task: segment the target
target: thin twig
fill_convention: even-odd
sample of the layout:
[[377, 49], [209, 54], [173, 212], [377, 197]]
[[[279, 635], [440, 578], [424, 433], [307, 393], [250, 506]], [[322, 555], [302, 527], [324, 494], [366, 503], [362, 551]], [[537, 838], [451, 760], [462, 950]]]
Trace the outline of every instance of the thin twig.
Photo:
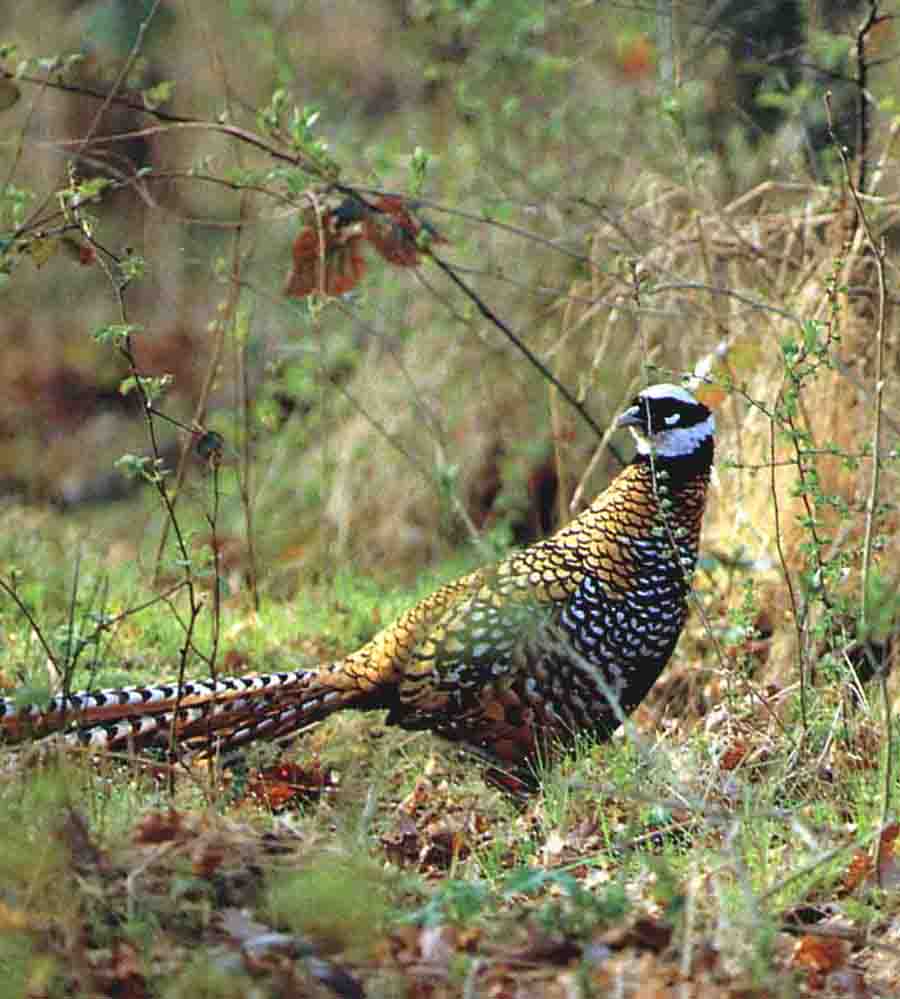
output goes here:
[[44, 635], [34, 616], [29, 608], [18, 595], [14, 585], [0, 579], [0, 589], [10, 597], [23, 615], [43, 648], [48, 658], [56, 670], [60, 672], [59, 662], [49, 642]]
[[[773, 505], [773, 512], [775, 528], [775, 541], [784, 579], [787, 587], [791, 606], [791, 617], [797, 630], [801, 717], [802, 732], [805, 738], [808, 730], [807, 713], [807, 695], [806, 690], [807, 672], [805, 664], [805, 646], [799, 611], [790, 572], [782, 543], [780, 517], [775, 471], [775, 421], [770, 419], [770, 450], [771, 458], [770, 489]], [[795, 461], [785, 463], [793, 465]]]
[[[235, 321], [238, 309], [241, 284], [240, 278], [241, 268], [241, 239], [246, 212], [246, 195], [242, 193], [239, 205], [239, 216], [232, 245], [231, 278], [224, 311], [215, 321], [215, 335], [212, 352], [194, 410], [193, 417], [194, 427], [205, 427], [212, 390], [220, 372], [225, 345], [225, 337], [228, 324]], [[189, 435], [182, 444], [171, 494], [171, 501], [173, 510], [177, 505], [188, 470], [188, 459], [192, 445], [192, 439]], [[163, 555], [168, 538], [168, 520], [163, 523], [156, 553], [154, 572], [154, 585], [158, 585], [161, 576]]]
[[[544, 363], [524, 342], [484, 301], [473, 289], [457, 275], [453, 267], [431, 252], [431, 258], [437, 266], [451, 281], [476, 307], [483, 316], [505, 335], [527, 360], [559, 393], [579, 414], [599, 438], [603, 438], [604, 432], [585, 407], [572, 393], [569, 389], [558, 380]], [[624, 457], [616, 446], [610, 441], [607, 446], [621, 465], [625, 464]]]
[[65, 704], [71, 689], [74, 667], [77, 656], [73, 651], [73, 642], [75, 630], [82, 552], [79, 544], [75, 557], [72, 584], [68, 612], [66, 639], [63, 674], [61, 678], [61, 690]]
[[134, 41], [128, 55], [100, 107], [95, 114], [84, 136], [78, 140], [77, 156], [87, 148], [100, 125], [103, 118], [134, 66], [142, 48], [146, 33], [158, 10], [162, 0], [153, 0], [152, 5], [145, 18], [139, 23], [138, 28]]
[[[862, 555], [859, 628], [862, 640], [868, 644], [870, 579], [872, 568], [872, 555], [880, 478], [881, 458], [880, 454], [884, 384], [884, 349], [886, 310], [885, 243], [876, 241], [861, 200], [857, 186], [853, 184], [849, 163], [843, 147], [837, 142], [833, 128], [831, 94], [826, 94], [826, 110], [830, 136], [839, 154], [850, 194], [853, 199], [859, 223], [874, 259], [878, 285], [878, 306], [876, 329], [875, 377], [871, 447], [872, 453], [872, 469], [866, 504], [865, 532]], [[883, 784], [880, 823], [881, 832], [886, 827], [891, 810], [893, 774], [893, 740], [891, 708], [887, 686], [886, 663], [879, 663], [878, 674], [884, 719], [883, 760]], [[873, 864], [878, 884], [882, 886], [882, 866], [883, 836], [876, 837]], [[877, 0], [870, 0], [870, 16], [867, 23], [871, 26], [877, 15]]]
[[[365, 421], [421, 475], [426, 481], [435, 482], [434, 476], [425, 464], [408, 451], [400, 441], [352, 395], [340, 381], [331, 376], [327, 376], [329, 381]], [[451, 504], [466, 528], [471, 540], [477, 544], [481, 543], [481, 533], [472, 520], [470, 514], [454, 490], [450, 490]], [[435, 483], [437, 490], [441, 492], [440, 487]]]
[[856, 43], [857, 67], [856, 81], [857, 89], [857, 145], [858, 173], [856, 185], [857, 192], [865, 192], [868, 178], [868, 152], [870, 128], [870, 96], [868, 92], [868, 75], [869, 65], [866, 55], [866, 45], [870, 31], [880, 19], [878, 15], [878, 0], [869, 0], [869, 12], [857, 30]]
[[[241, 428], [241, 440], [238, 488], [244, 519], [244, 529], [247, 554], [248, 584], [254, 609], [257, 613], [260, 608], [256, 555], [253, 501], [252, 422], [254, 404], [249, 383], [248, 353], [250, 348], [249, 332], [238, 331], [240, 296], [239, 289], [232, 297], [231, 322], [236, 365], [235, 379], [240, 408]], [[243, 192], [240, 197], [239, 219], [241, 224], [233, 233], [231, 281], [234, 289], [240, 288], [243, 263], [241, 248], [249, 196]], [[230, 94], [224, 61], [218, 52], [216, 58], [217, 68], [222, 74], [226, 92]], [[243, 148], [237, 143], [234, 153], [235, 164], [239, 170], [244, 170]], [[215, 468], [216, 484], [218, 489], [218, 463]], [[231, 111], [230, 97], [225, 106]], [[325, 241], [320, 233], [320, 244]]]
[[[218, 533], [219, 513], [221, 495], [220, 488], [220, 476], [221, 454], [215, 451], [208, 460], [211, 472], [212, 502], [207, 518], [210, 528], [210, 540], [213, 564], [212, 619], [211, 623], [212, 635], [209, 663], [209, 672], [214, 690], [218, 683], [218, 655], [221, 631], [222, 567], [221, 541]], [[214, 736], [212, 726], [213, 714], [209, 714], [207, 736], [209, 744], [213, 744]], [[218, 767], [210, 766], [210, 780], [215, 784], [218, 774]]]
[[[231, 124], [209, 121], [167, 112], [157, 108], [148, 108], [143, 102], [80, 85], [66, 84], [59, 81], [51, 81], [27, 75], [19, 76], [7, 70], [0, 69], [0, 78], [18, 82], [26, 82], [56, 90], [85, 96], [141, 112], [162, 122], [174, 129], [198, 129], [217, 132], [231, 136], [266, 153], [276, 160], [296, 166], [301, 166], [313, 173], [320, 173], [320, 167], [315, 161], [298, 152], [288, 152], [266, 141], [257, 134]], [[166, 129], [156, 127], [117, 134], [116, 140], [158, 134]], [[66, 142], [56, 142], [60, 146], [70, 145], [78, 147], [80, 140], [70, 140]], [[96, 139], [96, 145], [102, 140]]]
[[[191, 653], [194, 649], [192, 638], [203, 604], [197, 593], [192, 560], [184, 533], [177, 517], [174, 505], [164, 477], [160, 470], [161, 450], [158, 440], [153, 406], [144, 378], [138, 369], [133, 347], [125, 295], [126, 283], [103, 263], [104, 269], [114, 291], [122, 324], [126, 332], [118, 348], [127, 362], [140, 400], [155, 463], [155, 473], [151, 479], [166, 512], [166, 524], [171, 523], [180, 557], [189, 604], [189, 618], [186, 624], [182, 623], [179, 616], [175, 615], [185, 630], [185, 641], [180, 651], [176, 697], [173, 709], [169, 735], [169, 750], [171, 755], [175, 754], [176, 724], [179, 712], [187, 663]], [[174, 773], [169, 775], [168, 788], [170, 795], [175, 795]]]

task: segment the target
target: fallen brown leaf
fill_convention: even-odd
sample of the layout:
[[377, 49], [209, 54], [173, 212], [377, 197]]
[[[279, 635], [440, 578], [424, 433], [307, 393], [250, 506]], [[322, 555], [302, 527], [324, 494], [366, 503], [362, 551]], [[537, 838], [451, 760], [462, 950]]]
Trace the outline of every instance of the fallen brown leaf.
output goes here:
[[796, 942], [790, 963], [795, 967], [807, 970], [807, 981], [810, 988], [819, 990], [824, 986], [825, 977], [842, 966], [846, 959], [847, 943], [839, 939], [813, 935], [805, 935]]
[[132, 840], [137, 844], [157, 844], [177, 840], [184, 836], [185, 832], [182, 815], [173, 809], [166, 812], [153, 812], [146, 816], [136, 825]]

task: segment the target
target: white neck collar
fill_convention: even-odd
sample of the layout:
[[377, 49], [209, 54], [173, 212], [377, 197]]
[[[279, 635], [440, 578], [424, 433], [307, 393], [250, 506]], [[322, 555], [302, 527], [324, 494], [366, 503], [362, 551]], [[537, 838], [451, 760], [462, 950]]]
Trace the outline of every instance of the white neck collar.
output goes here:
[[713, 436], [715, 428], [715, 417], [711, 414], [703, 421], [691, 427], [676, 427], [670, 430], [660, 431], [653, 435], [652, 444], [650, 440], [638, 432], [634, 426], [630, 428], [637, 444], [637, 452], [642, 455], [653, 455], [664, 458], [675, 458], [690, 455], [696, 451]]

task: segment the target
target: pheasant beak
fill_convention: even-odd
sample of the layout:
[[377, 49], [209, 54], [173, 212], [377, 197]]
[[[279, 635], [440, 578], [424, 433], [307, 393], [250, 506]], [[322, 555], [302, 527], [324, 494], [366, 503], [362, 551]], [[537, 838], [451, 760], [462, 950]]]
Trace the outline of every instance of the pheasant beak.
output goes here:
[[640, 405], [633, 405], [619, 416], [616, 423], [617, 428], [640, 426], [644, 423], [645, 413]]

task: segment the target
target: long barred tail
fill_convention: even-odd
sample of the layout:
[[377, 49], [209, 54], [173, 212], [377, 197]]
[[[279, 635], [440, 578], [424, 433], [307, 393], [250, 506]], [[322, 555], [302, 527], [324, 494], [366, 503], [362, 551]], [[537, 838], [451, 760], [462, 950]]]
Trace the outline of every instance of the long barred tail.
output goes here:
[[179, 748], [201, 753], [245, 745], [258, 739], [272, 739], [299, 730], [361, 700], [361, 691], [344, 683], [329, 683], [340, 675], [339, 664], [322, 667], [256, 676], [184, 681], [180, 689], [176, 683], [79, 693], [55, 697], [46, 705], [18, 705], [10, 699], [0, 699], [0, 742], [13, 743], [62, 731], [70, 743], [110, 750], [168, 746], [173, 723]]

